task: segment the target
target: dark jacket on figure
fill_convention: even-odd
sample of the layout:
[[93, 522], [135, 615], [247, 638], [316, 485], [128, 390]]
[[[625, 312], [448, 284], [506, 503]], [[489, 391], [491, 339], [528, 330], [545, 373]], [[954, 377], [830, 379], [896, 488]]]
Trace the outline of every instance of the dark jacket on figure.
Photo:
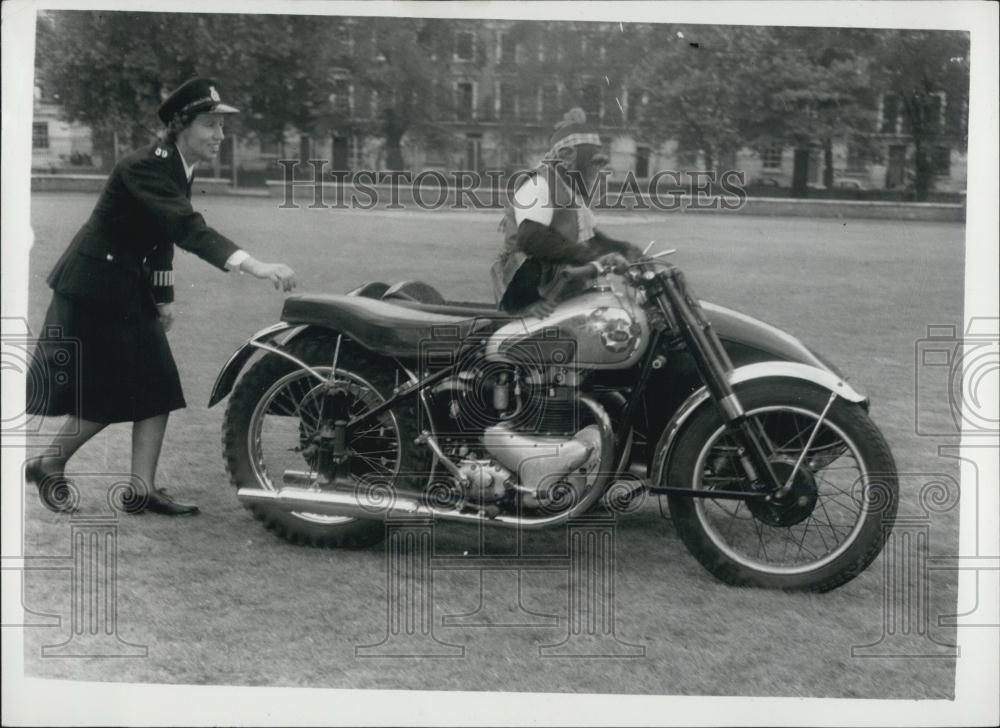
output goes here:
[[223, 270], [229, 257], [239, 249], [234, 243], [208, 226], [190, 202], [190, 183], [186, 178], [182, 159], [175, 146], [157, 143], [126, 156], [115, 167], [89, 219], [76, 235], [49, 275], [47, 282], [55, 292], [128, 318], [139, 316], [141, 305], [174, 301], [172, 263], [175, 244]]

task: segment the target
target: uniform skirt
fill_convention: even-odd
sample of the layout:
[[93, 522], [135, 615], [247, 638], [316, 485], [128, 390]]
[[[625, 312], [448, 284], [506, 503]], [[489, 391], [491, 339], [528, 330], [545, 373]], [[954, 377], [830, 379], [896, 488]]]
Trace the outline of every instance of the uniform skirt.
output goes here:
[[125, 320], [110, 315], [101, 307], [54, 293], [28, 372], [26, 399], [28, 413], [48, 416], [73, 415], [91, 421], [106, 423], [137, 421], [186, 407], [176, 365], [164, 330], [153, 303], [137, 307], [138, 313]]

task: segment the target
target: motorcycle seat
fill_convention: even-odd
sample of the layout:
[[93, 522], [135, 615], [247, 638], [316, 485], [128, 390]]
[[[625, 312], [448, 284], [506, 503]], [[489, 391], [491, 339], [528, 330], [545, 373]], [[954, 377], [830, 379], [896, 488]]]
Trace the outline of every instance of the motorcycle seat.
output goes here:
[[[341, 332], [370, 350], [394, 357], [413, 357], [425, 352], [443, 353], [458, 351], [471, 335], [485, 333], [495, 328], [498, 322], [508, 318], [494, 310], [428, 305], [435, 310], [429, 311], [410, 302], [406, 305], [360, 296], [327, 294], [323, 295], [296, 295], [286, 298], [281, 315], [283, 321], [293, 324], [315, 325]], [[456, 313], [444, 313], [445, 309]]]

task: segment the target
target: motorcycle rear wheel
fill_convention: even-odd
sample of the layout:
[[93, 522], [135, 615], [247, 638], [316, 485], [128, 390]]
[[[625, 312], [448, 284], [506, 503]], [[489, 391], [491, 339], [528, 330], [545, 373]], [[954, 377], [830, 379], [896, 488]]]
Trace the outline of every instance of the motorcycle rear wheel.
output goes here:
[[[274, 489], [282, 487], [278, 471], [295, 469], [315, 476], [319, 461], [306, 449], [317, 425], [314, 408], [310, 413], [307, 398], [319, 390], [317, 379], [284, 357], [268, 353], [243, 375], [230, 397], [224, 420], [222, 442], [227, 471], [234, 487]], [[390, 497], [405, 475], [429, 471], [429, 462], [419, 449], [412, 446], [417, 418], [412, 406], [402, 406], [383, 417], [385, 428], [379, 427], [378, 441], [372, 444], [370, 435], [368, 454], [354, 441], [347, 443], [352, 452], [351, 471], [370, 492], [359, 494], [374, 502]], [[384, 538], [384, 526], [380, 521], [310, 513], [290, 512], [276, 506], [254, 503], [245, 506], [265, 527], [291, 543], [310, 546], [359, 548], [376, 544]], [[354, 415], [391, 396], [395, 383], [394, 363], [374, 356], [344, 338], [337, 364], [336, 382], [343, 384]], [[336, 334], [305, 334], [289, 342], [286, 350], [326, 376], [330, 371], [336, 346]], [[379, 448], [379, 455], [372, 455], [371, 448]]]
[[[736, 390], [745, 411], [758, 426], [772, 452], [771, 464], [782, 481], [793, 479], [791, 496], [780, 503], [669, 496], [669, 505], [678, 535], [689, 551], [712, 575], [732, 585], [819, 592], [831, 590], [855, 578], [877, 557], [888, 535], [898, 506], [898, 487], [895, 463], [885, 439], [861, 406], [839, 398], [830, 403], [830, 391], [793, 380], [773, 380], [747, 383]], [[670, 486], [699, 489], [747, 490], [751, 489], [735, 454], [735, 442], [715, 408], [707, 405], [696, 412], [681, 435], [666, 479]]]

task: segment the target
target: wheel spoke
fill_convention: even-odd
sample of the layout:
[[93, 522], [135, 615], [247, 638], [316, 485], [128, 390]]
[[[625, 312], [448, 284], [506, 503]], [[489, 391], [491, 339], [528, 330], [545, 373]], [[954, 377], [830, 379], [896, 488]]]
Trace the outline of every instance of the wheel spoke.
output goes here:
[[765, 559], [769, 561], [770, 559], [767, 554], [766, 547], [764, 544], [762, 529], [762, 525], [756, 518], [752, 519], [752, 523], [757, 534], [759, 549], [758, 553], [763, 553]]
[[[384, 400], [378, 392], [341, 368], [335, 381], [337, 401], [327, 401], [331, 395], [325, 385], [319, 385], [308, 372], [298, 371], [286, 375], [274, 382], [259, 400], [252, 413], [248, 438], [251, 464], [262, 487], [273, 490], [283, 487], [281, 476], [287, 472], [300, 473], [312, 480], [317, 476], [333, 476], [325, 470], [333, 464], [322, 465], [316, 435], [334, 420], [364, 413]], [[352, 433], [349, 442], [352, 473], [359, 478], [369, 473], [381, 477], [394, 477], [400, 466], [401, 451], [396, 422], [391, 412], [374, 423]], [[296, 514], [299, 518], [325, 523], [335, 522], [344, 518], [310, 513]], [[322, 373], [328, 370], [323, 367], [316, 367]]]
[[737, 522], [737, 514], [740, 508], [743, 504], [742, 502], [738, 502], [736, 507], [731, 515], [726, 537], [728, 541], [731, 535], [734, 524]]
[[[698, 499], [694, 506], [698, 518], [710, 537], [726, 554], [750, 567], [779, 573], [794, 572], [828, 561], [844, 551], [857, 536], [864, 510], [850, 484], [865, 476], [866, 470], [857, 446], [847, 438], [837, 421], [829, 418], [831, 401], [824, 398], [827, 406], [820, 405], [814, 410], [792, 405], [777, 405], [747, 412], [766, 447], [771, 450], [773, 462], [783, 467], [781, 479], [793, 484], [797, 494], [786, 503], [737, 502], [735, 507], [717, 499]], [[720, 489], [735, 490], [746, 488], [731, 431], [722, 426], [703, 447], [696, 464], [699, 474], [695, 487], [708, 490]], [[802, 501], [803, 494], [812, 499]]]

